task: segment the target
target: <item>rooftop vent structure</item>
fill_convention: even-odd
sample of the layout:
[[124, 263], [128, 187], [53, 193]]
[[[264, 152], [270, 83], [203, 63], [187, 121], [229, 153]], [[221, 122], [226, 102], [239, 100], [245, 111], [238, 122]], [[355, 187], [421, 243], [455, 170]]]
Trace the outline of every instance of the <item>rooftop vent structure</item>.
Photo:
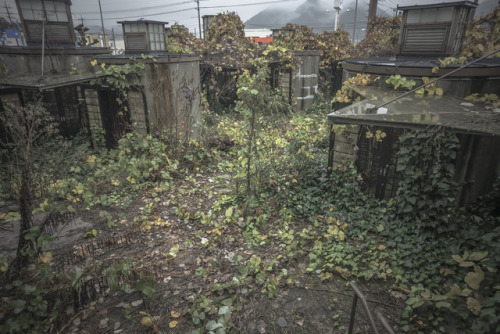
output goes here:
[[456, 56], [460, 51], [468, 20], [473, 17], [477, 4], [470, 1], [461, 1], [445, 3], [398, 7], [398, 10], [403, 11], [402, 22], [402, 26], [398, 50], [398, 56]]
[[76, 36], [73, 27], [72, 17], [70, 8], [71, 4], [71, 0], [16, 0], [16, 3], [25, 34], [28, 45], [38, 45], [42, 44], [43, 36], [43, 32], [45, 32], [45, 42], [54, 45], [70, 45], [74, 46], [76, 41]]
[[141, 53], [162, 52], [166, 52], [167, 38], [166, 40], [165, 26], [168, 22], [145, 20], [139, 20], [135, 21], [121, 21], [117, 23], [122, 24], [125, 46], [125, 53]]
[[211, 24], [215, 18], [215, 15], [204, 15], [203, 17], [202, 15], [203, 23], [203, 37], [205, 41], [208, 39], [209, 32], [209, 28]]

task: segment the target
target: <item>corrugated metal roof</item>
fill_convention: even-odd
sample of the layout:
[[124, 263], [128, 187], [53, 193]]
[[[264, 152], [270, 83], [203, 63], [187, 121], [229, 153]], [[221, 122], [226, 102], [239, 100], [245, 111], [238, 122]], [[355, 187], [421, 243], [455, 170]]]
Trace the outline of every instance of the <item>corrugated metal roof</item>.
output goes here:
[[82, 73], [84, 74], [64, 75], [55, 75], [51, 74], [43, 77], [39, 75], [33, 74], [10, 76], [0, 78], [0, 87], [22, 88], [31, 89], [36, 89], [41, 91], [54, 88], [67, 86], [81, 83], [88, 82], [99, 77], [94, 73]]
[[412, 94], [375, 111], [371, 111], [375, 107], [399, 95], [396, 91], [369, 86], [357, 88], [358, 93], [366, 99], [362, 101], [328, 114], [328, 120], [330, 124], [351, 124], [374, 125], [401, 128], [444, 128], [453, 132], [483, 135], [491, 135], [500, 136], [500, 109], [489, 110], [483, 105], [475, 104], [449, 96], [421, 96]]

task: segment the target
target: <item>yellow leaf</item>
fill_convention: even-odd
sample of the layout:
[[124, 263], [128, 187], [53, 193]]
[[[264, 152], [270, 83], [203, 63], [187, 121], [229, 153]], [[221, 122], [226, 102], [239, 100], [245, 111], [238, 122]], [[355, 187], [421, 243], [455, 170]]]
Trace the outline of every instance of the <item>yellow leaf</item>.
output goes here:
[[438, 96], [442, 96], [443, 94], [443, 89], [441, 88], [436, 88], [435, 94]]
[[146, 316], [141, 319], [141, 324], [146, 327], [151, 327], [153, 325], [153, 321], [150, 316]]
[[180, 317], [181, 314], [179, 312], [172, 310], [171, 312], [171, 316], [174, 318], [176, 318]]
[[460, 295], [462, 293], [462, 289], [456, 284], [454, 284], [450, 291], [445, 295], [450, 298], [451, 298], [455, 296]]
[[40, 254], [39, 257], [39, 262], [42, 263], [48, 263], [52, 260], [52, 256], [51, 252], [45, 252], [47, 253]]
[[481, 310], [483, 306], [482, 305], [478, 300], [471, 297], [468, 297], [466, 302], [467, 306], [468, 309], [475, 315], [479, 315]]
[[333, 278], [333, 274], [329, 272], [322, 272], [320, 276], [321, 276], [321, 281]]
[[432, 69], [432, 73], [435, 74], [437, 74], [439, 70], [439, 67], [433, 67]]
[[386, 247], [385, 245], [379, 245], [377, 248], [378, 250], [383, 251], [387, 248]]
[[178, 322], [179, 321], [171, 321], [169, 324], [169, 328], [175, 328], [177, 326]]
[[469, 286], [470, 287], [475, 290], [479, 289], [480, 283], [483, 281], [484, 277], [484, 273], [479, 266], [474, 266], [474, 268], [475, 272], [469, 272], [464, 279], [464, 280]]
[[454, 271], [450, 269], [445, 268], [441, 268], [440, 270], [440, 274], [444, 276], [446, 276], [450, 275], [455, 274], [455, 271]]
[[338, 238], [342, 241], [344, 241], [345, 237], [345, 233], [343, 231], [339, 231], [338, 234]]
[[5, 261], [1, 264], [0, 269], [1, 272], [6, 272], [8, 268], [8, 266], [9, 266], [7, 261]]

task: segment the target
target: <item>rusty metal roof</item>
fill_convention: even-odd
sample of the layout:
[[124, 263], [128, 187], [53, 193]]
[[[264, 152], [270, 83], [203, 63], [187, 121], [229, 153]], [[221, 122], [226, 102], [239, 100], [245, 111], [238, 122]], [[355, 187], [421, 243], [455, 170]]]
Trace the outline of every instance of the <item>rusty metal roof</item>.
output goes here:
[[405, 97], [384, 107], [370, 111], [375, 107], [401, 94], [392, 90], [369, 86], [356, 88], [357, 92], [365, 99], [357, 103], [328, 114], [328, 120], [330, 124], [353, 124], [383, 126], [401, 128], [409, 128], [432, 129], [441, 128], [459, 133], [500, 136], [500, 109], [488, 109], [483, 105], [473, 103], [449, 96], [420, 96], [413, 94]]

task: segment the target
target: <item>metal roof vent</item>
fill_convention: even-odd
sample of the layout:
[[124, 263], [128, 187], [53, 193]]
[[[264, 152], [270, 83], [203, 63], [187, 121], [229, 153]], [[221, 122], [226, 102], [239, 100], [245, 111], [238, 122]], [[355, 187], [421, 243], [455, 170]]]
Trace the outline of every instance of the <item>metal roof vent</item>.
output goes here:
[[398, 56], [457, 56], [460, 51], [468, 20], [473, 17], [477, 4], [470, 1], [461, 1], [456, 2], [398, 7], [398, 10], [403, 11], [401, 32], [398, 50]]
[[165, 22], [146, 20], [138, 20], [136, 21], [121, 21], [117, 23], [122, 24], [125, 46], [125, 53], [138, 53], [161, 52], [166, 52], [167, 38], [166, 40], [165, 25], [169, 22]]
[[76, 41], [76, 36], [73, 27], [72, 15], [70, 10], [71, 0], [16, 0], [16, 3], [25, 34], [28, 45], [38, 45], [42, 44], [42, 34], [45, 33], [46, 42], [50, 45], [69, 45], [74, 46]]

